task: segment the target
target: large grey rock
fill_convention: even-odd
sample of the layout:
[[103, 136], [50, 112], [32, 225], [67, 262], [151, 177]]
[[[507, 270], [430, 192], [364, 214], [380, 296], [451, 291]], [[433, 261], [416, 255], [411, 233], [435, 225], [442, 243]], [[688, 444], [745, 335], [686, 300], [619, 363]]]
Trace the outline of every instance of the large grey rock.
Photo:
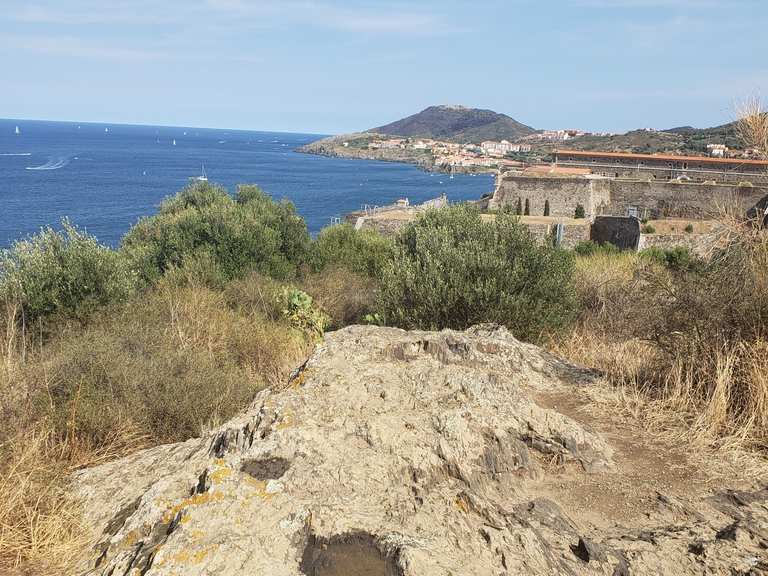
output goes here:
[[535, 346], [520, 343], [502, 328], [480, 326], [464, 332], [407, 332], [395, 329], [355, 326], [328, 335], [302, 368], [281, 388], [262, 391], [246, 412], [201, 438], [155, 448], [77, 474], [75, 488], [83, 500], [95, 535], [93, 556], [83, 561], [82, 572], [103, 575], [319, 575], [323, 576], [553, 574], [717, 574], [719, 569], [759, 570], [767, 535], [756, 528], [765, 500], [759, 492], [711, 498], [712, 522], [700, 512], [686, 514], [683, 503], [670, 513], [670, 496], [642, 521], [603, 528], [561, 508], [550, 478], [611, 479], [621, 474], [609, 443], [573, 419], [536, 402], [538, 396], [573, 392], [596, 384], [596, 373], [560, 361]]

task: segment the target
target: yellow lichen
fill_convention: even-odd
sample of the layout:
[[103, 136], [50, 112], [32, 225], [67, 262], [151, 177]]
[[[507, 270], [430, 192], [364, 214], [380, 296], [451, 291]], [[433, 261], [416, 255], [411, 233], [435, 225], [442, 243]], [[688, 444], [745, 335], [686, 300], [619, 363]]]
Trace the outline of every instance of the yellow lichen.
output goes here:
[[222, 500], [224, 496], [220, 493], [205, 492], [201, 494], [196, 494], [187, 498], [186, 498], [167, 509], [163, 516], [163, 523], [170, 523], [180, 511], [192, 506], [196, 506], [216, 501]]
[[232, 470], [227, 467], [220, 467], [215, 470], [209, 474], [209, 478], [212, 484], [221, 484], [227, 478], [231, 476]]
[[266, 491], [267, 482], [262, 480], [257, 480], [251, 477], [246, 477], [245, 479], [246, 483], [250, 485], [254, 489], [249, 496], [256, 496], [264, 500], [268, 500], [274, 497], [274, 494]]
[[294, 390], [298, 390], [305, 382], [308, 371], [308, 368], [299, 373], [297, 377], [291, 382], [291, 386]]
[[294, 420], [293, 415], [289, 408], [283, 412], [281, 421], [276, 425], [276, 430], [282, 430], [290, 427], [294, 425]]
[[182, 550], [166, 558], [161, 558], [156, 561], [157, 566], [163, 565], [168, 563], [173, 564], [199, 564], [213, 551], [219, 546], [215, 544], [195, 551]]
[[469, 512], [469, 507], [465, 499], [461, 494], [455, 498], [454, 503], [457, 508], [461, 511], [466, 514]]

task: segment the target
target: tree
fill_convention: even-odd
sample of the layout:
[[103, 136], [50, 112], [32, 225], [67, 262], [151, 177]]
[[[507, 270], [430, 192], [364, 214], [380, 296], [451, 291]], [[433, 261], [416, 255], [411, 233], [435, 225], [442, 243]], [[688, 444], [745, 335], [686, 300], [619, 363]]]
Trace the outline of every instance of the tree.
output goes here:
[[576, 205], [575, 210], [574, 217], [578, 219], [586, 218], [585, 217], [585, 210], [583, 205], [579, 203], [579, 204]]
[[524, 215], [528, 216], [529, 214], [530, 216], [530, 203], [528, 198], [526, 198], [525, 201]]
[[225, 282], [254, 271], [277, 278], [292, 278], [299, 266], [307, 262], [311, 242], [305, 223], [296, 213], [292, 204], [286, 201], [276, 202], [256, 186], [240, 186], [234, 200], [223, 187], [204, 182], [195, 182], [161, 205], [158, 214], [141, 220], [129, 231], [122, 241], [121, 252], [127, 255], [144, 282], [151, 285], [170, 269], [193, 265], [205, 265], [213, 280]]
[[522, 215], [523, 210], [522, 205], [522, 201], [520, 197], [518, 197], [515, 212], [515, 214], [519, 216]]
[[577, 308], [572, 278], [575, 257], [571, 252], [539, 244], [513, 214], [500, 212], [494, 221], [483, 221], [478, 210], [468, 205], [430, 211], [402, 229], [396, 240], [395, 257], [384, 266], [377, 305], [386, 323], [404, 328], [437, 329], [449, 328], [464, 329], [475, 324], [488, 322], [504, 324], [519, 338], [537, 341], [546, 331], [555, 330], [569, 323]]
[[545, 216], [549, 216], [550, 214], [550, 204], [548, 199], [546, 199], [545, 202], [543, 215]]

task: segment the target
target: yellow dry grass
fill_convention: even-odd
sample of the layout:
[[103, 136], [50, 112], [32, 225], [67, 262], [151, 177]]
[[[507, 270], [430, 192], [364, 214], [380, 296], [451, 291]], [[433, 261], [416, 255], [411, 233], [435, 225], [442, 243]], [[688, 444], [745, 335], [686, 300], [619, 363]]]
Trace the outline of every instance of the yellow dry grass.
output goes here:
[[[12, 306], [0, 320], [0, 554], [0, 574], [69, 575], [89, 544], [89, 535], [81, 524], [81, 510], [68, 485], [73, 470], [114, 459], [156, 443], [182, 440], [224, 420], [248, 404], [257, 390], [278, 380], [306, 354], [313, 340], [280, 320], [269, 309], [274, 304], [263, 285], [266, 280], [256, 277], [241, 281], [233, 294], [190, 284], [179, 286], [163, 284], [124, 306], [99, 311], [86, 325], [64, 322], [53, 325], [46, 337], [30, 334]], [[247, 293], [266, 295], [258, 304], [247, 302]]]

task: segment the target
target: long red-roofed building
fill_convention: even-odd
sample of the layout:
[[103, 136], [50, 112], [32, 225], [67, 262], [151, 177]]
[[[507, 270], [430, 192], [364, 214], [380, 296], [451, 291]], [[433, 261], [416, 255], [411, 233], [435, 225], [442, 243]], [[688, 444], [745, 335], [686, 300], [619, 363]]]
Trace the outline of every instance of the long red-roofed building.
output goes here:
[[668, 180], [679, 179], [697, 181], [714, 181], [718, 182], [763, 184], [768, 183], [768, 161], [736, 158], [718, 158], [699, 156], [684, 156], [664, 154], [641, 154], [610, 152], [582, 151], [562, 149], [555, 151], [555, 165], [590, 169], [592, 173], [614, 178], [646, 176], [659, 180]]

